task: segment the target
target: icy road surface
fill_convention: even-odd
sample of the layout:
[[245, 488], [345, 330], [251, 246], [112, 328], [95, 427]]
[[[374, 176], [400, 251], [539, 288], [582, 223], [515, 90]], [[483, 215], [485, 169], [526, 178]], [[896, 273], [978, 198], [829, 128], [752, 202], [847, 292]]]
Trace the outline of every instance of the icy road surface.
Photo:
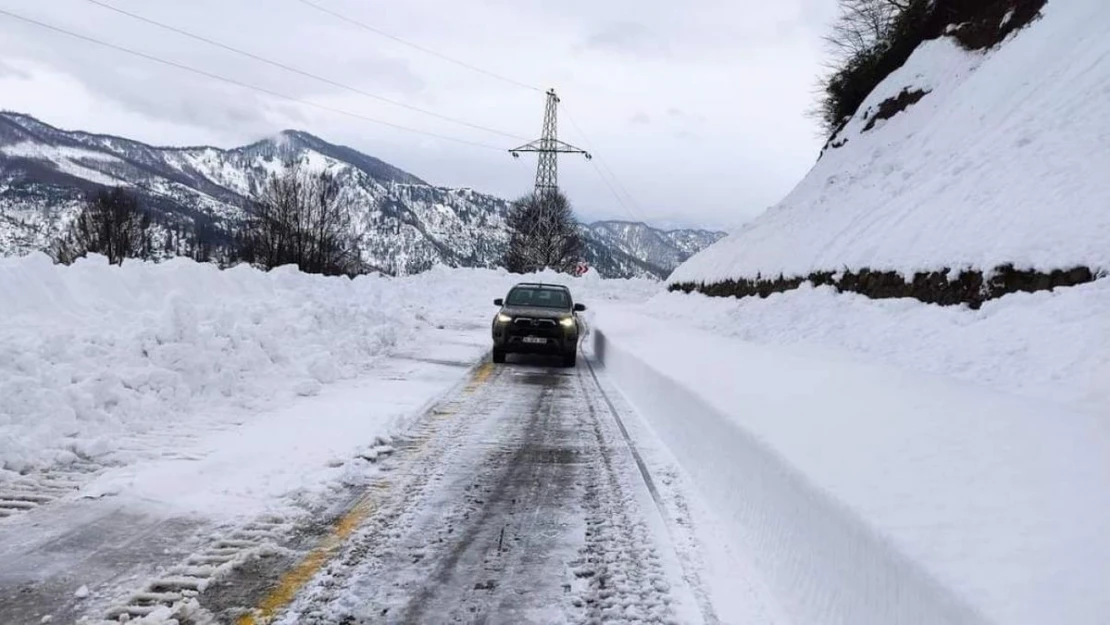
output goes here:
[[[707, 573], [700, 554], [705, 542], [698, 536], [678, 479], [651, 445], [637, 449], [644, 434], [640, 420], [586, 362], [567, 370], [541, 358], [512, 360], [507, 365], [480, 364], [385, 447], [360, 480], [341, 469], [328, 501], [306, 514], [273, 514], [220, 483], [241, 489], [249, 477], [274, 480], [274, 462], [298, 466], [292, 447], [273, 462], [243, 456], [240, 469], [218, 444], [206, 456], [111, 470], [80, 491], [97, 493], [100, 483], [114, 484], [125, 474], [128, 486], [100, 498], [56, 501], [0, 526], [0, 553], [9, 564], [0, 575], [0, 623], [119, 622], [120, 617], [147, 625], [230, 623], [237, 625], [339, 623], [734, 623], [735, 606], [719, 606], [749, 592], [729, 581], [729, 597], [722, 599], [718, 586], [725, 577]], [[201, 491], [223, 491], [215, 501], [243, 512], [226, 518], [189, 514], [187, 505], [142, 507], [137, 500], [154, 495], [146, 486], [147, 477], [172, 475], [176, 496], [199, 501]], [[380, 402], [393, 388], [362, 384], [335, 394], [312, 398], [289, 412], [288, 421], [314, 412], [342, 412], [362, 399]], [[337, 421], [355, 438], [363, 437], [353, 412]], [[454, 364], [425, 364], [418, 371], [445, 376]], [[392, 384], [428, 384], [400, 379]], [[370, 437], [361, 448], [378, 446]]]
[[704, 622], [703, 615], [683, 575], [634, 460], [586, 366], [568, 370], [529, 360], [503, 366], [483, 365], [459, 395], [441, 404], [406, 442], [395, 463], [370, 490], [368, 519], [352, 534], [333, 561], [323, 567], [275, 621], [282, 624], [339, 623], [685, 623]]

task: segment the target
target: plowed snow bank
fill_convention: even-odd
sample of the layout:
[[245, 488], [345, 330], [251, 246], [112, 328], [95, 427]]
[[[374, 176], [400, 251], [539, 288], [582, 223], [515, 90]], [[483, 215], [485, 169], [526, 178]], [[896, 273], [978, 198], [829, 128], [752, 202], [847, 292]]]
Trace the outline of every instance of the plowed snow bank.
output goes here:
[[762, 346], [653, 319], [619, 307], [600, 311], [595, 317], [595, 350], [609, 373], [723, 517], [734, 519], [736, 538], [749, 546], [773, 591], [798, 623], [911, 623], [1105, 623], [1110, 616], [1110, 598], [1102, 590], [1110, 566], [1110, 432], [1100, 416], [921, 374], [866, 364], [807, 346]]
[[[306, 275], [289, 266], [266, 273], [244, 266], [226, 270], [180, 258], [160, 264], [129, 262], [120, 267], [109, 266], [103, 257], [92, 257], [68, 267], [55, 265], [43, 254], [0, 260], [0, 474], [71, 462], [80, 456], [129, 460], [118, 440], [171, 424], [212, 423], [214, 415], [274, 408], [296, 395], [315, 395], [323, 385], [358, 376], [381, 358], [416, 345], [435, 331], [484, 333], [495, 311], [491, 302], [521, 277], [497, 271], [442, 268], [407, 278], [364, 276], [353, 280]], [[645, 280], [591, 280], [544, 274], [530, 278], [572, 284], [580, 301], [628, 297], [641, 300], [659, 291], [659, 283]]]
[[987, 303], [979, 310], [923, 304], [910, 299], [873, 300], [860, 295], [836, 293], [831, 287], [807, 287], [766, 298], [720, 298], [694, 294], [664, 293], [654, 298], [642, 311], [654, 317], [761, 344], [808, 344], [855, 351], [868, 359], [990, 386], [996, 390], [1056, 401], [1110, 414], [1110, 278], [1084, 285], [1037, 294], [1013, 294]]

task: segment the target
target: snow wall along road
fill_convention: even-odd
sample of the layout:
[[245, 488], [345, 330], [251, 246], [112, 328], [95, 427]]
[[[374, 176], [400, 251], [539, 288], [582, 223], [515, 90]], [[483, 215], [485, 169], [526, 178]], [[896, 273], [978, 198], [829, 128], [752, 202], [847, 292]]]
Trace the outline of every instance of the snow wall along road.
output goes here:
[[664, 443], [725, 526], [731, 540], [742, 546], [785, 612], [797, 623], [869, 625], [963, 623], [1106, 623], [1110, 602], [1099, 585], [1110, 573], [1110, 504], [1110, 460], [1104, 422], [1096, 415], [940, 378], [821, 353], [763, 346], [692, 330], [623, 310], [598, 310], [592, 329], [594, 358]]
[[603, 330], [593, 330], [593, 349], [604, 369], [612, 375], [636, 407], [723, 516], [751, 535], [739, 538], [752, 549], [759, 569], [788, 612], [804, 623], [897, 623], [926, 625], [980, 622], [974, 614], [907, 560], [879, 540], [860, 520], [814, 487], [785, 460], [697, 394], [611, 342]]

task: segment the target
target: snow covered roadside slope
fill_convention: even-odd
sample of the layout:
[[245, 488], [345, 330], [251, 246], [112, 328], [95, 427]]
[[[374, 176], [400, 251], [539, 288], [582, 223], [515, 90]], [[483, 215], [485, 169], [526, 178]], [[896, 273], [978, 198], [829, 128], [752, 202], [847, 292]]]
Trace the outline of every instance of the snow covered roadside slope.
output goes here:
[[[922, 44], [906, 63], [877, 87], [807, 176], [779, 205], [678, 268], [669, 279], [670, 284], [719, 282], [723, 280], [807, 276], [813, 272], [869, 269], [900, 272], [909, 278], [916, 272], [969, 267], [987, 272], [1003, 264], [1043, 271], [1081, 266], [1110, 271], [1110, 98], [1110, 5], [1103, 0], [1049, 0], [1041, 17], [995, 48], [982, 52], [968, 52], [947, 37]], [[921, 100], [867, 130], [881, 104], [908, 89], [928, 91]]]
[[1110, 597], [1103, 590], [1110, 571], [1110, 443], [1104, 416], [924, 374], [870, 363], [807, 345], [765, 346], [656, 319], [617, 305], [596, 313], [595, 350], [607, 373], [669, 449], [718, 516], [731, 520], [734, 541], [747, 547], [779, 603], [797, 623], [850, 623], [856, 625], [903, 623], [1097, 624], [1110, 619]]
[[808, 287], [763, 298], [710, 297], [700, 294], [663, 293], [636, 310], [650, 316], [762, 345], [798, 345], [854, 354], [856, 358], [979, 384], [998, 391], [1058, 402], [1072, 407], [1088, 409], [1110, 417], [1110, 279], [1050, 292], [1016, 293], [984, 303], [980, 310], [923, 304], [907, 298], [877, 300], [853, 293], [838, 293], [831, 287]]

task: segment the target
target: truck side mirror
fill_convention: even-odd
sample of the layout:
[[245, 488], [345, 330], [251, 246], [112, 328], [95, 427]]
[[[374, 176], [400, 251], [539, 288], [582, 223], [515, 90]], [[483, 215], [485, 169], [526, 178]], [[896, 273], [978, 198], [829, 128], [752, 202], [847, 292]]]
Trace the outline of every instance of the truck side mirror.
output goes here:
[[585, 305], [579, 303], [574, 305], [574, 311], [578, 312], [582, 312], [588, 309]]
[[499, 298], [494, 300], [494, 305], [500, 307], [504, 305], [504, 300], [501, 298]]

